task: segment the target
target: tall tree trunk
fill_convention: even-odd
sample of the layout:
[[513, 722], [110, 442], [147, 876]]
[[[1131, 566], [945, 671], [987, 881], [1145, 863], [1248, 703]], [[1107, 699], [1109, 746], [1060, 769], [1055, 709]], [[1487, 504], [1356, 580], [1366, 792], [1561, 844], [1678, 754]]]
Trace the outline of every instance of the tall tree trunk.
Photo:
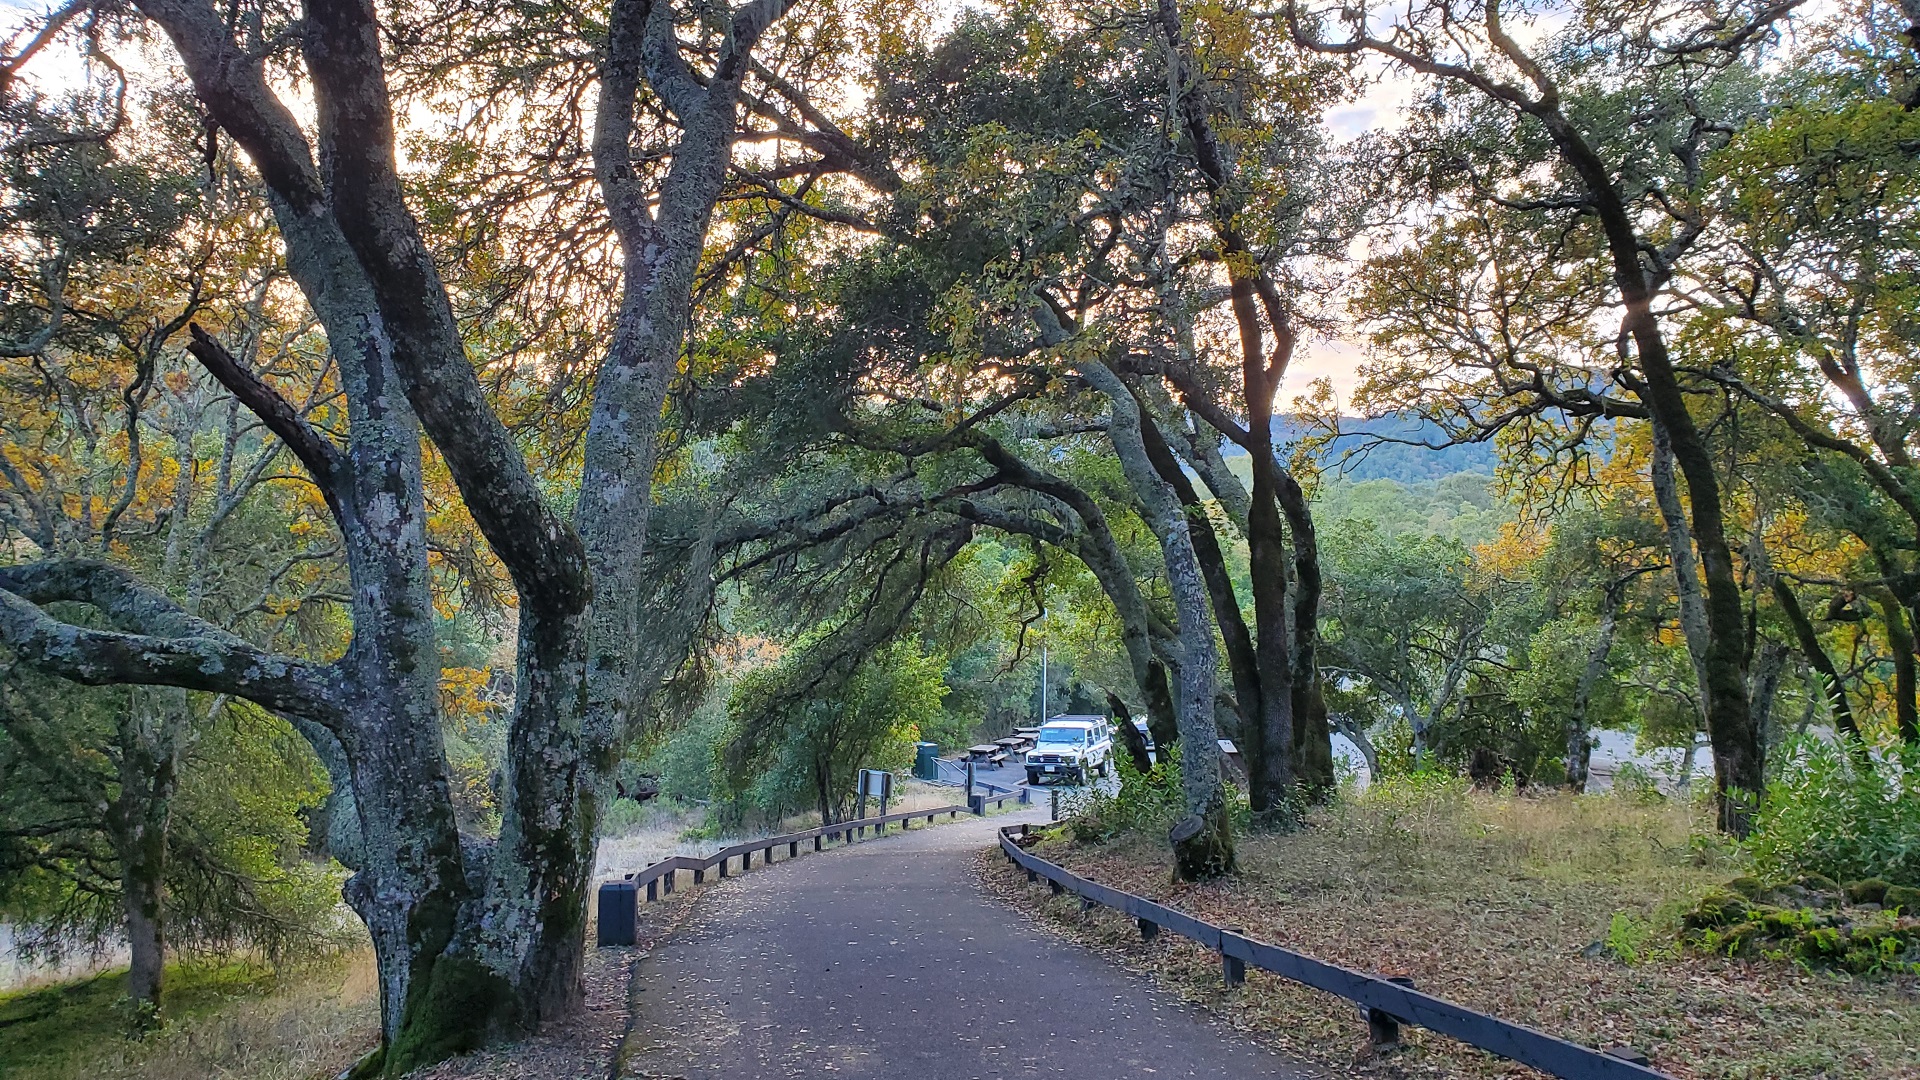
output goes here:
[[[1273, 668], [1264, 626], [1258, 647], [1249, 633], [1218, 538], [1203, 503], [1153, 417], [1141, 403], [1141, 430], [1146, 454], [1163, 482], [1171, 488], [1184, 509], [1193, 547], [1227, 655], [1236, 709], [1242, 720], [1238, 746], [1248, 769], [1250, 805], [1256, 814], [1264, 814], [1287, 804], [1292, 742], [1277, 745], [1271, 742], [1276, 730], [1268, 721], [1268, 684], [1277, 675], [1284, 684], [1290, 657], [1282, 634], [1278, 672]], [[1272, 552], [1254, 548], [1255, 558], [1272, 556]]]
[[1331, 737], [1321, 673], [1317, 661], [1320, 638], [1318, 620], [1324, 586], [1317, 541], [1317, 532], [1306, 495], [1291, 472], [1280, 468], [1276, 458], [1274, 486], [1286, 518], [1293, 549], [1292, 626], [1294, 637], [1292, 690], [1296, 777], [1305, 795], [1318, 802], [1331, 796], [1335, 782]]
[[172, 805], [188, 728], [186, 691], [173, 688], [131, 687], [116, 742], [119, 789], [109, 813], [109, 831], [120, 866], [124, 918], [129, 954], [128, 996], [133, 1003], [135, 1031], [144, 1031], [162, 1020], [164, 970], [166, 959], [165, 881]]
[[1593, 690], [1604, 674], [1616, 634], [1619, 609], [1624, 600], [1627, 579], [1623, 578], [1609, 583], [1604, 592], [1600, 622], [1594, 643], [1578, 678], [1565, 729], [1565, 770], [1568, 787], [1575, 792], [1584, 792], [1589, 778], [1592, 743], [1588, 713]]
[[[1182, 789], [1186, 815], [1170, 834], [1179, 873], [1189, 881], [1218, 876], [1234, 869], [1234, 850], [1217, 744], [1218, 730], [1213, 715], [1214, 677], [1217, 664], [1209, 599], [1184, 513], [1177, 497], [1160, 478], [1146, 452], [1138, 404], [1123, 381], [1097, 359], [1079, 366], [1080, 375], [1111, 402], [1109, 437], [1129, 483], [1141, 501], [1146, 518], [1159, 540], [1178, 617], [1178, 637], [1174, 663], [1175, 706], [1180, 728]], [[1058, 342], [1066, 337], [1065, 327], [1045, 325], [1052, 316], [1050, 307], [1039, 312], [1044, 335]]]
[[1756, 725], [1761, 734], [1761, 750], [1763, 757], [1770, 751], [1773, 744], [1772, 733], [1776, 725], [1773, 720], [1774, 708], [1788, 650], [1784, 645], [1768, 640], [1761, 647], [1753, 669], [1752, 706]]

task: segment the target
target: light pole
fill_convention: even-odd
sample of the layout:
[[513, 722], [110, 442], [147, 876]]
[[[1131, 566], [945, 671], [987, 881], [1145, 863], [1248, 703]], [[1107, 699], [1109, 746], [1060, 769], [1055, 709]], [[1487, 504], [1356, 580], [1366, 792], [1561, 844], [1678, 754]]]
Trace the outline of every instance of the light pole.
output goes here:
[[1038, 725], [1044, 725], [1048, 717], [1047, 709], [1048, 695], [1048, 651], [1046, 633], [1048, 610], [1043, 607], [1041, 614], [1042, 636], [1042, 669], [1040, 683], [1039, 710]]

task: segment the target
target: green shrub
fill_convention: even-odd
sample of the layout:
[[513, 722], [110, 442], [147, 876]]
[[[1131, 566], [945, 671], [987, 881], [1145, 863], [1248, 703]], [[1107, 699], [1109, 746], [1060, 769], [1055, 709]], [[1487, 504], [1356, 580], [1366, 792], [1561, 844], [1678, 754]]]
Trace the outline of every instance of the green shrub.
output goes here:
[[1901, 914], [1920, 917], [1920, 889], [1903, 886], [1891, 886], [1884, 891], [1881, 903], [1886, 907], [1898, 910]]
[[1808, 739], [1791, 740], [1780, 749], [1769, 788], [1758, 809], [1748, 847], [1761, 877], [1770, 880], [1789, 880], [1814, 873], [1839, 882], [1876, 878], [1900, 884], [1920, 885], [1920, 754], [1912, 750], [1867, 752], [1858, 741], [1846, 737], [1839, 743]]
[[1079, 843], [1101, 842], [1131, 832], [1162, 837], [1185, 812], [1179, 767], [1179, 749], [1176, 745], [1170, 759], [1149, 773], [1141, 773], [1127, 754], [1115, 754], [1113, 759], [1120, 782], [1118, 791], [1110, 794], [1094, 785], [1069, 796], [1065, 810], [1071, 835]]

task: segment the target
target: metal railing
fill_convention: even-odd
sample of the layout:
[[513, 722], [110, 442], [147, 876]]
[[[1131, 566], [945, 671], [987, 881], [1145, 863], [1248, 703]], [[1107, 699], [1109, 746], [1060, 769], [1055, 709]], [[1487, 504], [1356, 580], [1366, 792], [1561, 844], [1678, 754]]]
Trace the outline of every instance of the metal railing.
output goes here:
[[1439, 1032], [1486, 1051], [1567, 1080], [1673, 1080], [1650, 1067], [1643, 1055], [1626, 1047], [1599, 1051], [1414, 990], [1410, 980], [1362, 973], [1245, 936], [1234, 928], [1220, 927], [1135, 895], [1093, 882], [1024, 850], [1015, 839], [1028, 833], [1030, 825], [1022, 823], [1000, 829], [1000, 847], [1009, 860], [1026, 870], [1030, 883], [1045, 879], [1055, 894], [1072, 893], [1080, 897], [1083, 907], [1103, 906], [1135, 918], [1144, 939], [1151, 940], [1163, 929], [1195, 942], [1221, 955], [1223, 979], [1229, 987], [1242, 984], [1248, 965], [1353, 1001], [1366, 1011], [1371, 1040], [1377, 1048], [1397, 1044], [1400, 1024], [1412, 1024]]

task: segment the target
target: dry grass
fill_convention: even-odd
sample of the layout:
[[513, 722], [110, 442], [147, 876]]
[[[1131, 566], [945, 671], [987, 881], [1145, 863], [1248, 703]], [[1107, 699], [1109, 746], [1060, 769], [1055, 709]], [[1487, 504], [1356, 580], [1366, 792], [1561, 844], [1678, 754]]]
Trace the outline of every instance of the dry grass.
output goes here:
[[0, 1046], [0, 1075], [10, 1080], [175, 1080], [204, 1077], [243, 1077], [249, 1080], [305, 1080], [336, 1075], [370, 1049], [377, 1038], [378, 1014], [371, 952], [361, 951], [313, 962], [275, 977], [259, 969], [234, 966], [174, 971], [170, 999], [175, 1018], [160, 1031], [139, 1042], [124, 1038], [119, 971], [62, 987], [38, 989], [0, 998], [7, 1038]]
[[[1381, 788], [1318, 815], [1305, 832], [1241, 839], [1242, 873], [1230, 881], [1195, 886], [1174, 883], [1165, 844], [1139, 837], [1083, 849], [1047, 840], [1042, 853], [1082, 873], [1264, 939], [1358, 969], [1412, 977], [1422, 990], [1589, 1045], [1639, 1047], [1664, 1071], [1686, 1080], [1920, 1078], [1920, 983], [1813, 972], [1780, 963], [1681, 954], [1671, 943], [1674, 917], [1693, 897], [1739, 872], [1691, 807], [1664, 801], [1651, 805], [1616, 796], [1503, 797], [1440, 784], [1420, 790]], [[1351, 1069], [1365, 1036], [1354, 1005], [1256, 971], [1236, 993], [1221, 990], [1218, 957], [1169, 935], [1143, 946], [1130, 922], [1105, 911], [1083, 916], [1071, 898], [1053, 902], [998, 859], [984, 865], [989, 886], [1217, 1010], [1254, 1035], [1310, 1060]], [[1363, 1066], [1386, 1075], [1529, 1076], [1531, 1071], [1417, 1029], [1408, 1052]], [[1613, 950], [1599, 949], [1619, 915]]]

